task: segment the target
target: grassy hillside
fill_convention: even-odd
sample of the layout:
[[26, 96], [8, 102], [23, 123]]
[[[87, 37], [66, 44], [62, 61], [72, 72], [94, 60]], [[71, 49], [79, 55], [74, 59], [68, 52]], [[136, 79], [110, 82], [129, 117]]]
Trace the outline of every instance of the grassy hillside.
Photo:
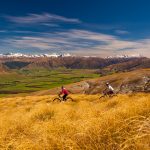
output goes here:
[[[150, 69], [139, 69], [134, 71], [119, 73], [115, 73], [110, 75], [104, 76], [98, 78], [92, 79], [87, 79], [81, 82], [73, 83], [75, 84], [71, 84], [64, 86], [70, 91], [73, 93], [78, 94], [76, 93], [81, 94], [85, 93], [88, 94], [95, 94], [102, 93], [102, 92], [106, 87], [105, 88], [105, 83], [108, 82], [113, 86], [116, 92], [123, 93], [142, 92], [150, 92]], [[41, 95], [56, 94], [60, 91], [60, 87], [54, 89], [39, 91], [40, 92], [35, 92], [35, 95]]]
[[121, 85], [123, 85], [121, 91], [120, 89], [120, 93], [143, 92], [149, 92], [150, 90], [150, 69], [141, 69], [128, 72], [119, 73], [115, 73], [110, 75], [100, 77], [100, 75], [96, 73], [96, 70], [80, 69], [68, 69], [62, 68], [49, 70], [40, 68], [42, 69], [27, 70], [29, 69], [17, 70], [12, 71], [14, 72], [1, 73], [0, 76], [0, 97], [7, 96], [13, 94], [19, 94], [24, 93], [28, 94], [31, 93], [31, 95], [41, 95], [56, 94], [59, 92], [61, 85], [63, 85], [73, 93], [77, 94], [81, 93], [94, 94], [101, 93], [105, 88], [105, 83], [108, 82], [115, 88], [116, 92], [118, 92], [120, 88]]
[[144, 94], [140, 94], [128, 95], [120, 95], [116, 97], [109, 99], [104, 99], [100, 102], [97, 95], [72, 95], [76, 102], [59, 103], [55, 104], [50, 101], [56, 96], [33, 96], [9, 98], [0, 98], [0, 149], [9, 149], [13, 150], [28, 149], [40, 150], [47, 149], [70, 149], [111, 150], [149, 150], [150, 148], [150, 94]]
[[40, 68], [38, 69], [30, 69], [14, 70], [10, 72], [6, 73], [1, 73], [0, 76], [0, 96], [3, 96], [9, 94], [27, 93], [31, 92], [38, 91], [46, 89], [49, 89], [63, 85], [67, 85], [66, 84], [78, 82], [83, 80], [86, 79], [92, 78], [99, 77], [99, 75], [95, 73], [95, 70], [79, 69], [73, 69], [75, 70], [62, 68], [54, 69], [51, 70], [47, 69]]
[[[94, 78], [102, 76], [105, 76], [114, 74], [115, 77], [118, 72], [125, 72], [135, 70], [148, 69], [150, 66], [150, 58], [108, 58], [108, 59], [92, 57], [87, 58], [81, 57], [70, 57], [46, 58], [48, 57], [32, 58], [21, 57], [19, 58], [0, 58], [0, 97], [5, 96], [11, 94], [30, 93], [38, 91], [51, 89], [56, 87], [60, 87], [61, 85], [65, 85], [79, 82], [85, 80]], [[93, 94], [100, 92], [104, 88], [102, 83], [96, 91], [89, 89]], [[93, 88], [95, 89], [95, 84], [94, 86], [86, 82], [83, 86], [88, 84]], [[113, 81], [111, 81], [115, 86], [119, 86]], [[85, 92], [84, 88], [83, 91], [79, 93]], [[88, 93], [90, 91], [85, 91]], [[119, 79], [120, 81], [120, 76]]]

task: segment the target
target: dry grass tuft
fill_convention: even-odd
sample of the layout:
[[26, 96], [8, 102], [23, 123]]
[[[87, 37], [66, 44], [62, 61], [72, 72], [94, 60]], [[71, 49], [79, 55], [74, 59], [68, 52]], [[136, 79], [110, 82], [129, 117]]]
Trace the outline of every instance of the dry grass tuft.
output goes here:
[[0, 149], [18, 150], [27, 149], [39, 150], [48, 149], [75, 149], [106, 150], [150, 150], [150, 95], [148, 94], [138, 93], [140, 94], [128, 95], [120, 95], [117, 97], [111, 98], [107, 98], [99, 102], [99, 95], [74, 95], [73, 97], [77, 102], [56, 103], [52, 103], [53, 97], [45, 96], [33, 96], [9, 98], [0, 98]]

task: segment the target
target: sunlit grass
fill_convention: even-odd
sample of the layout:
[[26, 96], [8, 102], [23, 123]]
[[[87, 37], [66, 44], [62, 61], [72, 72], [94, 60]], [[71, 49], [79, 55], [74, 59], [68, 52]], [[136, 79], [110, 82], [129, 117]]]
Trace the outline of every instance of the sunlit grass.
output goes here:
[[150, 150], [150, 95], [146, 94], [138, 93], [140, 94], [128, 95], [120, 95], [117, 97], [111, 98], [107, 98], [100, 101], [99, 99], [99, 95], [72, 95], [76, 102], [56, 103], [52, 103], [52, 99], [56, 96], [32, 96], [9, 98], [0, 98], [0, 149], [35, 149], [39, 150], [48, 149], [88, 149], [97, 150], [95, 149], [104, 150], [130, 150], [134, 149], [139, 150]]

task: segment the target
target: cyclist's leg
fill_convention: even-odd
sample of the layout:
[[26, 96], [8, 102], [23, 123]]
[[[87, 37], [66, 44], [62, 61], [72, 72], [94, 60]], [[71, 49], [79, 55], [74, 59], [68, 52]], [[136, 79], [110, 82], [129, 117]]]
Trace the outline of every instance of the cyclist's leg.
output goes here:
[[102, 94], [99, 99], [104, 98], [106, 95], [107, 97], [106, 90], [105, 90], [101, 92], [103, 93]]
[[69, 95], [65, 94], [63, 96], [63, 101], [66, 101], [66, 97]]
[[108, 93], [109, 97], [113, 97], [114, 95], [114, 91], [110, 90]]

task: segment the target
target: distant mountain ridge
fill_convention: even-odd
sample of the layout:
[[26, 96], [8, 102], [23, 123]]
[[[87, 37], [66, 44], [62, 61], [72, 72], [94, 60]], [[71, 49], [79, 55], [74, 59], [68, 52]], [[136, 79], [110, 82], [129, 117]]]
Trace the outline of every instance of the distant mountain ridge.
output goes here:
[[123, 58], [108, 58], [88, 57], [48, 57], [28, 58], [24, 57], [20, 58], [20, 57], [15, 58], [11, 57], [7, 58], [4, 57], [0, 58], [0, 64], [1, 68], [14, 69], [28, 69], [41, 68], [52, 69], [56, 68], [63, 67], [70, 69], [99, 69], [102, 74], [109, 71], [109, 72], [127, 71], [142, 68], [150, 68], [150, 59], [148, 58], [143, 57]]

